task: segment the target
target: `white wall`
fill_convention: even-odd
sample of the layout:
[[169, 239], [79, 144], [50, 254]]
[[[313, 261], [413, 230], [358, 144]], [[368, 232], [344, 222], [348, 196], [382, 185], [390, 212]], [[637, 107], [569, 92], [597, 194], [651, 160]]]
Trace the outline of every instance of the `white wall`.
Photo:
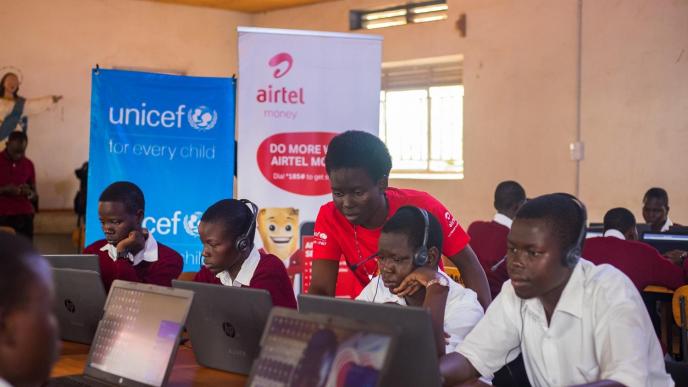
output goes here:
[[114, 66], [132, 66], [155, 69], [174, 69], [184, 71], [189, 75], [212, 76], [231, 76], [236, 70], [236, 25], [251, 25], [250, 15], [213, 9], [172, 5], [136, 0], [24, 0], [20, 1], [3, 1], [0, 14], [0, 24], [6, 28], [0, 43], [0, 67], [10, 65], [20, 68], [25, 78], [20, 88], [20, 94], [29, 97], [60, 93], [64, 98], [58, 109], [29, 119], [30, 143], [26, 154], [36, 163], [39, 193], [42, 208], [71, 208], [73, 197], [79, 185], [73, 171], [88, 158], [91, 68], [97, 63], [106, 68]]

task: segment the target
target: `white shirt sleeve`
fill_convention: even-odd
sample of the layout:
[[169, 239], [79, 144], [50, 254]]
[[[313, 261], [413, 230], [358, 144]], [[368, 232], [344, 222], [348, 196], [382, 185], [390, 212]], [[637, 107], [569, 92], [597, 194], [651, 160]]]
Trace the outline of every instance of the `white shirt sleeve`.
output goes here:
[[373, 295], [377, 286], [378, 282], [379, 282], [377, 277], [374, 277], [364, 288], [356, 298], [356, 300], [360, 301], [373, 302]]
[[444, 325], [445, 333], [449, 334], [448, 342], [446, 346], [446, 353], [455, 352], [458, 345], [462, 343], [464, 339], [484, 316], [484, 312], [482, 306], [477, 300], [475, 293], [471, 291], [462, 290], [466, 292], [460, 299], [454, 302], [447, 300], [447, 307], [445, 311]]
[[464, 341], [458, 345], [457, 352], [464, 356], [483, 377], [492, 378], [495, 372], [514, 359], [520, 354], [522, 309], [525, 309], [521, 299], [517, 297], [510, 283], [504, 285], [501, 292], [489, 306], [484, 317], [466, 337]]

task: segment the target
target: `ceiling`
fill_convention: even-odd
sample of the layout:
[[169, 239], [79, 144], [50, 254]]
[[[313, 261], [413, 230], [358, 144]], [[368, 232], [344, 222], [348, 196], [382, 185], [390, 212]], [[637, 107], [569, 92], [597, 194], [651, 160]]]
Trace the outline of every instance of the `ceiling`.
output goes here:
[[321, 3], [333, 0], [148, 0], [151, 1], [205, 7], [218, 8], [228, 10], [250, 13], [264, 12], [269, 11], [312, 4]]

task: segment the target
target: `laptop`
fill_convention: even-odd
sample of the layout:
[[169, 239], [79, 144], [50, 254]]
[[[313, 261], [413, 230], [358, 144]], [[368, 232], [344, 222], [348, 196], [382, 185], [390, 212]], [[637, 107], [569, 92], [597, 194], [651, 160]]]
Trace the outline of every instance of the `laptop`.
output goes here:
[[350, 318], [370, 323], [379, 324], [397, 328], [399, 332], [397, 339], [399, 351], [394, 352], [391, 357], [389, 372], [383, 377], [382, 386], [439, 386], [441, 381], [435, 341], [432, 329], [432, 323], [429, 313], [421, 308], [388, 304], [378, 304], [374, 303], [308, 295], [299, 295], [299, 311], [306, 313], [319, 313]]
[[642, 234], [641, 241], [650, 245], [663, 254], [668, 251], [675, 250], [679, 250], [688, 251], [688, 234], [679, 232], [666, 232], [662, 233], [652, 232], [646, 232]]
[[87, 360], [84, 375], [58, 378], [50, 380], [50, 386], [67, 386], [78, 385], [99, 386], [156, 387], [165, 385], [169, 376], [179, 344], [180, 335], [192, 303], [193, 292], [183, 289], [177, 289], [154, 285], [114, 280], [106, 301], [104, 315], [98, 326]]
[[251, 289], [185, 281], [173, 280], [172, 287], [194, 291], [194, 300], [186, 326], [197, 362], [203, 366], [248, 375], [252, 364], [259, 352], [259, 343], [272, 307], [272, 300], [268, 291], [260, 289]]
[[247, 385], [253, 387], [283, 386], [288, 387], [316, 387], [335, 386], [340, 387], [381, 386], [383, 376], [387, 371], [390, 356], [394, 348], [395, 330], [355, 320], [318, 314], [304, 314], [292, 309], [276, 307], [272, 310], [261, 340], [261, 350], [259, 356], [254, 362]]
[[62, 340], [77, 342], [87, 344], [91, 344], [99, 322], [103, 314], [103, 309], [106, 299], [106, 293], [99, 273], [89, 270], [84, 270], [61, 268], [52, 268], [56, 294], [54, 308], [58, 321]]
[[85, 254], [80, 254], [78, 255], [44, 255], [52, 267], [57, 268], [65, 268], [72, 269], [89, 270], [100, 273], [99, 259], [97, 255]]

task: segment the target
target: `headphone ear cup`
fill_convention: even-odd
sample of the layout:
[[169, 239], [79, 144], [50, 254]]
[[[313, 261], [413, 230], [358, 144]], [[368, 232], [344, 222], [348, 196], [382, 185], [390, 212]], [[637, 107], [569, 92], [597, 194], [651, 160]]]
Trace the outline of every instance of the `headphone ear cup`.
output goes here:
[[425, 266], [427, 263], [429, 259], [428, 251], [426, 247], [422, 245], [419, 249], [414, 256], [414, 266], [418, 267]]
[[235, 246], [238, 251], [243, 253], [244, 252], [246, 251], [249, 245], [249, 242], [247, 238], [245, 237], [240, 237], [240, 238], [236, 240], [236, 242]]

